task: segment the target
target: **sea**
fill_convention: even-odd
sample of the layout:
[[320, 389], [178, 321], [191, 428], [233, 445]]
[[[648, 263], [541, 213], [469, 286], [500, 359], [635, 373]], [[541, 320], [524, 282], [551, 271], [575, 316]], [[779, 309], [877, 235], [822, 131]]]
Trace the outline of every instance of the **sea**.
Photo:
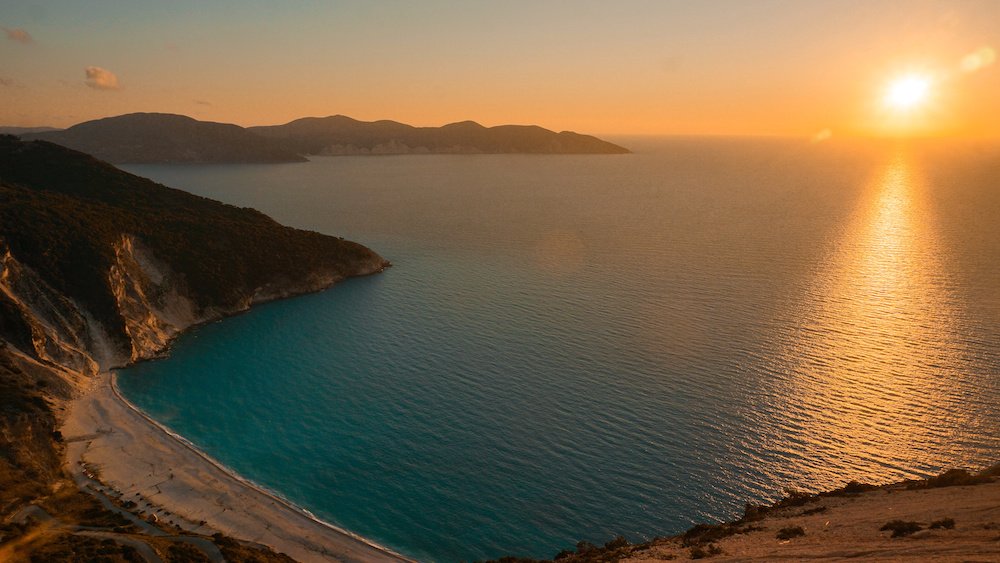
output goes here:
[[321, 518], [421, 561], [470, 561], [504, 556], [551, 557], [583, 540], [600, 545], [621, 534], [634, 543], [742, 514], [746, 502], [770, 502], [790, 491], [820, 491], [857, 481], [877, 483], [925, 477], [952, 467], [981, 468], [1000, 461], [1000, 147], [996, 142], [755, 138], [611, 138], [634, 151], [626, 155], [444, 155], [311, 158], [309, 163], [253, 165], [130, 165], [125, 170], [202, 196], [263, 211], [283, 223], [368, 244], [394, 264], [382, 274], [347, 280], [327, 291], [259, 306], [245, 314], [194, 329], [178, 339], [167, 357], [119, 371], [120, 388], [135, 404], [224, 464]]

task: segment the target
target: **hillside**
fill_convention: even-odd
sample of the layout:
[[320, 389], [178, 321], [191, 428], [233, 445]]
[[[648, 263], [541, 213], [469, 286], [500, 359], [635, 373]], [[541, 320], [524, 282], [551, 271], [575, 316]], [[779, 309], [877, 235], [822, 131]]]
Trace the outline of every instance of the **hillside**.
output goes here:
[[87, 153], [112, 163], [244, 163], [302, 162], [302, 157], [252, 133], [237, 125], [199, 121], [186, 116], [158, 113], [134, 113], [80, 123], [64, 130], [22, 134], [24, 140], [44, 140]]
[[199, 561], [202, 553], [221, 553], [230, 561], [288, 561], [283, 557], [224, 538], [178, 536], [179, 531], [150, 525], [106, 504], [106, 498], [81, 492], [63, 465], [67, 445], [58, 429], [68, 401], [93, 387], [98, 371], [159, 355], [177, 334], [195, 324], [242, 311], [258, 302], [322, 289], [344, 278], [380, 272], [389, 263], [368, 248], [339, 238], [284, 227], [255, 210], [234, 207], [166, 187], [122, 171], [93, 157], [50, 143], [0, 135], [0, 461], [0, 560], [79, 560], [134, 561], [138, 550], [156, 549], [168, 561]]
[[283, 125], [250, 127], [250, 131], [279, 142], [290, 150], [303, 154], [318, 155], [385, 154], [412, 154], [435, 153], [458, 154], [499, 153], [577, 154], [618, 154], [629, 153], [627, 149], [591, 136], [568, 132], [557, 133], [537, 126], [506, 125], [487, 128], [475, 122], [467, 121], [436, 127], [416, 127], [388, 120], [366, 122], [339, 115], [321, 118], [311, 117], [299, 119]]

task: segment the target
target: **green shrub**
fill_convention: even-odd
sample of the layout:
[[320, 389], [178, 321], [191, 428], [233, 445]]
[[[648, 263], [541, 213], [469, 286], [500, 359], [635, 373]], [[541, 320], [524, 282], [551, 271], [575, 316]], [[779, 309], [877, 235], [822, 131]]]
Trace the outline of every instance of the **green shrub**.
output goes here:
[[880, 529], [880, 531], [892, 530], [892, 538], [902, 537], [910, 535], [922, 529], [922, 527], [918, 522], [912, 521], [905, 521], [897, 519], [886, 523]]
[[630, 545], [627, 539], [623, 535], [619, 535], [606, 543], [605, 542], [604, 548], [608, 550], [616, 550]]
[[799, 526], [791, 526], [780, 529], [776, 534], [776, 538], [780, 540], [789, 540], [796, 537], [804, 536], [806, 532], [803, 527]]
[[993, 481], [988, 475], [973, 475], [963, 469], [950, 469], [937, 476], [932, 477], [922, 482], [918, 482], [910, 486], [914, 489], [925, 488], [936, 488], [954, 486], [966, 486], [987, 483]]
[[805, 516], [821, 513], [828, 512], [828, 506], [820, 506], [810, 509], [808, 509], [802, 512], [802, 515]]
[[722, 553], [722, 549], [714, 544], [710, 544], [706, 547], [698, 546], [691, 547], [690, 554], [691, 559], [701, 559], [711, 557]]
[[954, 529], [955, 525], [955, 520], [949, 517], [932, 522], [930, 526], [931, 529]]

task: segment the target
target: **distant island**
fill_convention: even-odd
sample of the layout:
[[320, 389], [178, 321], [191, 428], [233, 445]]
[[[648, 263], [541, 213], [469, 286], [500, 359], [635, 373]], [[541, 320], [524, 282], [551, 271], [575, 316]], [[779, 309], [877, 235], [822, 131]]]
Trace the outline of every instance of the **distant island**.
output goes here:
[[393, 121], [364, 122], [341, 116], [302, 118], [283, 125], [244, 128], [237, 125], [200, 121], [186, 116], [162, 113], [133, 113], [84, 122], [63, 130], [48, 128], [0, 128], [27, 140], [44, 140], [87, 153], [106, 161], [117, 164], [160, 163], [265, 163], [304, 162], [307, 155], [487, 154], [627, 154], [628, 149], [591, 136], [566, 131], [558, 133], [536, 126], [505, 125], [487, 128], [469, 120], [440, 127], [415, 127]]
[[341, 115], [325, 117], [306, 117], [283, 125], [250, 127], [250, 131], [279, 142], [290, 150], [307, 155], [378, 155], [401, 154], [491, 154], [514, 153], [537, 154], [629, 154], [628, 149], [594, 137], [567, 131], [558, 133], [536, 126], [506, 125], [486, 127], [470, 120], [437, 127], [417, 127], [393, 121], [385, 120], [370, 122], [360, 121]]

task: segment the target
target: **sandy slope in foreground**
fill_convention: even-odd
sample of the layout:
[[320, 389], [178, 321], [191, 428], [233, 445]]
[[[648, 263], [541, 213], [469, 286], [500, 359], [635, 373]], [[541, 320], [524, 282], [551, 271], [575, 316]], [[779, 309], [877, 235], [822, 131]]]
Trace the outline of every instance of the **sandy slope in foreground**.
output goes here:
[[67, 461], [70, 472], [79, 472], [81, 460], [98, 470], [101, 481], [122, 493], [124, 499], [132, 500], [137, 492], [156, 507], [169, 511], [169, 515], [160, 514], [161, 521], [172, 520], [186, 529], [206, 534], [218, 531], [234, 537], [261, 543], [303, 562], [320, 561], [404, 561], [404, 558], [369, 544], [360, 538], [317, 522], [294, 508], [228, 473], [133, 409], [115, 393], [110, 374], [103, 374], [95, 388], [71, 403], [62, 430], [68, 444]]
[[[710, 561], [804, 561], [809, 560], [987, 562], [1000, 562], [1000, 481], [980, 485], [917, 490], [907, 490], [892, 486], [856, 495], [822, 498], [804, 505], [776, 510], [761, 521], [746, 523], [764, 529], [725, 538], [714, 542], [723, 552], [712, 557]], [[691, 559], [691, 548], [681, 546], [680, 539], [670, 539], [622, 559], [631, 562]], [[896, 519], [918, 522], [924, 529], [906, 537], [891, 538], [891, 532], [878, 530], [886, 523]], [[775, 535], [781, 528], [801, 526], [806, 534], [789, 540], [778, 540]], [[932, 522], [951, 517], [955, 522], [955, 529], [928, 529]]]

